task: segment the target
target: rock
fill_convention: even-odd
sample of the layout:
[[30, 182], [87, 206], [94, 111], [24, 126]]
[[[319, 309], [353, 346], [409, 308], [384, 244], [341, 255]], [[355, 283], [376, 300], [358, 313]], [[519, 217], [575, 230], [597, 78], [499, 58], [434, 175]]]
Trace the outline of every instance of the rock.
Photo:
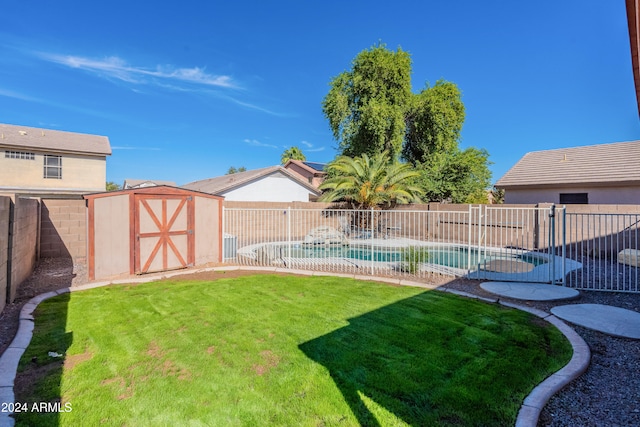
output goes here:
[[640, 266], [640, 251], [633, 249], [625, 249], [619, 253], [617, 259], [618, 257], [618, 263], [623, 264], [629, 265], [635, 267]]
[[312, 229], [304, 238], [302, 244], [307, 246], [324, 245], [348, 245], [348, 241], [344, 234], [336, 229], [328, 226], [322, 226]]

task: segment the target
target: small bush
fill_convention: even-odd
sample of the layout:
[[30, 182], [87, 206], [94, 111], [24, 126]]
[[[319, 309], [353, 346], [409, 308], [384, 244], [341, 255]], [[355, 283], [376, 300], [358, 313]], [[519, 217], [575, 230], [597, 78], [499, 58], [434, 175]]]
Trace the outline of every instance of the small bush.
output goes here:
[[429, 258], [429, 253], [427, 249], [423, 247], [417, 246], [408, 246], [410, 247], [403, 248], [401, 252], [401, 266], [402, 270], [408, 272], [412, 274], [418, 272], [421, 264], [427, 262]]

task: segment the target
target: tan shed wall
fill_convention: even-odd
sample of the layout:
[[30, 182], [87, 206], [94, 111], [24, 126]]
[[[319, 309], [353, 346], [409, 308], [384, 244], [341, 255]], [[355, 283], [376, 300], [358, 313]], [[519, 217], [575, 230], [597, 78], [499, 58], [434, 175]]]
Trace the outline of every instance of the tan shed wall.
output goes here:
[[219, 200], [195, 196], [195, 265], [201, 265], [221, 261], [220, 244], [222, 223], [220, 204]]
[[113, 197], [98, 198], [94, 200], [95, 242], [95, 279], [102, 279], [115, 276], [126, 275], [130, 273], [130, 226], [129, 207], [129, 195], [118, 195]]

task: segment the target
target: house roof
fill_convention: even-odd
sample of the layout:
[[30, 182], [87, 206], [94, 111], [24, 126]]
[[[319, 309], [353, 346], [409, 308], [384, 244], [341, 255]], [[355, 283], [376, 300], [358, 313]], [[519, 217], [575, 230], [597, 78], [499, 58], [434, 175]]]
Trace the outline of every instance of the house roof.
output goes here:
[[284, 166], [285, 168], [292, 164], [296, 165], [305, 170], [316, 175], [325, 175], [326, 173], [325, 169], [326, 165], [325, 163], [313, 162], [302, 161], [290, 159]]
[[281, 166], [272, 166], [264, 168], [235, 173], [193, 182], [180, 186], [183, 188], [214, 194], [221, 194], [232, 190], [236, 188], [276, 173], [283, 174], [290, 178], [316, 195], [321, 194], [318, 190], [293, 173]]
[[640, 183], [640, 141], [632, 141], [568, 148], [530, 152], [526, 154], [502, 177], [494, 184], [499, 188], [518, 187], [518, 188], [546, 186], [591, 184], [592, 185]]
[[176, 183], [172, 181], [156, 180], [129, 179], [125, 179], [123, 186], [123, 189], [132, 188], [137, 188], [162, 185], [167, 186], [177, 187]]
[[77, 133], [62, 131], [5, 124], [0, 124], [0, 146], [18, 150], [27, 150], [61, 152], [86, 154], [95, 155], [111, 155], [111, 150], [108, 137], [103, 136]]

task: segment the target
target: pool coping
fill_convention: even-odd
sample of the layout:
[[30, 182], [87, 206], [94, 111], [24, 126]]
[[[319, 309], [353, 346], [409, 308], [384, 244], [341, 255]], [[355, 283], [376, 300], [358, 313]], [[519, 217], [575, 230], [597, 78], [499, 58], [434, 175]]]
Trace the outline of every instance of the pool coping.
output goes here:
[[[427, 262], [423, 263], [422, 271], [450, 275], [457, 277], [466, 277], [473, 280], [491, 280], [538, 283], [561, 282], [566, 275], [581, 268], [582, 264], [574, 260], [553, 254], [518, 248], [511, 248], [507, 254], [514, 256], [531, 256], [546, 261], [527, 272], [503, 271], [492, 271], [481, 268], [476, 269], [455, 267]], [[290, 269], [304, 268], [312, 265], [335, 266], [354, 266], [358, 268], [385, 268], [392, 271], [398, 269], [402, 262], [396, 261], [378, 261], [354, 259], [337, 256], [330, 256], [318, 258], [308, 257], [294, 257], [284, 256], [272, 257], [272, 253], [267, 255], [270, 259], [266, 262], [276, 268], [285, 268], [288, 264]], [[434, 249], [448, 248], [467, 249], [468, 245], [456, 243], [430, 242], [421, 241], [404, 238], [386, 239], [374, 238], [372, 239], [348, 239], [348, 247], [367, 248], [382, 251], [405, 248], [411, 246], [416, 246]], [[287, 245], [300, 246], [304, 242], [297, 241], [278, 241], [255, 243], [238, 248], [237, 253], [238, 258], [231, 258], [227, 260], [247, 259], [251, 264], [258, 259], [257, 249], [264, 247], [278, 247]], [[504, 248], [489, 246], [482, 249], [498, 256], [504, 253]], [[551, 272], [550, 263], [552, 258], [555, 258], [554, 268]], [[308, 245], [309, 248], [323, 246]], [[337, 247], [341, 245], [328, 245], [328, 247]]]
[[[328, 272], [317, 272], [274, 267], [225, 266], [188, 270], [188, 274], [201, 272], [243, 270], [261, 272], [272, 272], [314, 276], [329, 276], [342, 277], [436, 290], [461, 296], [528, 312], [554, 325], [571, 343], [573, 350], [572, 358], [565, 366], [537, 385], [523, 401], [515, 423], [515, 427], [536, 427], [541, 411], [551, 397], [587, 370], [590, 362], [590, 350], [583, 338], [571, 327], [551, 313], [496, 298], [487, 298], [450, 288], [445, 285], [434, 285], [401, 279]], [[0, 403], [13, 403], [15, 398], [13, 387], [20, 359], [32, 339], [34, 324], [33, 312], [41, 301], [63, 294], [81, 291], [115, 284], [144, 283], [185, 274], [184, 269], [136, 278], [131, 278], [108, 281], [100, 281], [43, 293], [31, 299], [22, 307], [19, 318], [19, 326], [13, 341], [0, 357]], [[15, 421], [10, 415], [14, 412], [0, 412], [0, 426], [14, 427]]]

